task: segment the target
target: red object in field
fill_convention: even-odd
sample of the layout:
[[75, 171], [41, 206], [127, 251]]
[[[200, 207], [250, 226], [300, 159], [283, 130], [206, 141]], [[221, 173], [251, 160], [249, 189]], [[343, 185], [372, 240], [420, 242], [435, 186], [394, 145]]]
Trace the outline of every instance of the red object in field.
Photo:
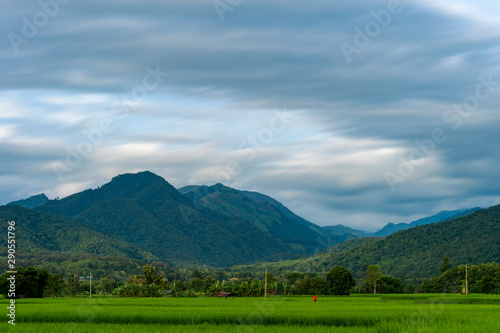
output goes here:
[[317, 297], [315, 294], [313, 297], [314, 302], [316, 302], [317, 298]]

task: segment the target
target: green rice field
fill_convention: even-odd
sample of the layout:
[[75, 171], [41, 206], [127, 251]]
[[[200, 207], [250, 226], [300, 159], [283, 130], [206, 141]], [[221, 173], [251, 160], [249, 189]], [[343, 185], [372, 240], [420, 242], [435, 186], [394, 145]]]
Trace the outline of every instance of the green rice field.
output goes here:
[[460, 295], [417, 294], [413, 295], [353, 295], [344, 297], [320, 296], [315, 304], [309, 296], [275, 296], [268, 298], [237, 298], [220, 299], [213, 297], [185, 298], [64, 298], [22, 299], [16, 301], [16, 326], [8, 324], [7, 310], [8, 300], [0, 300], [4, 313], [0, 328], [1, 332], [141, 332], [454, 332], [500, 332], [500, 295]]

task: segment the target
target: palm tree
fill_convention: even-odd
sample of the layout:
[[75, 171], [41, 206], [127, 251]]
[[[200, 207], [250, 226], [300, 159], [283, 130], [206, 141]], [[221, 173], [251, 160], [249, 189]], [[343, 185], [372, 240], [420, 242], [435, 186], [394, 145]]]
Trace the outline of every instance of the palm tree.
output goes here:
[[215, 283], [210, 286], [209, 290], [211, 294], [212, 295], [213, 295], [221, 291], [221, 286], [219, 281], [216, 281]]
[[239, 286], [239, 290], [240, 296], [248, 296], [248, 295], [250, 291], [248, 281], [243, 281]]
[[294, 287], [294, 285], [293, 284], [283, 283], [283, 290], [285, 295], [293, 295]]
[[277, 295], [278, 293], [278, 283], [275, 282], [270, 285], [271, 293], [273, 295]]
[[258, 281], [254, 281], [250, 284], [250, 288], [251, 290], [252, 296], [261, 296], [261, 291], [263, 287], [262, 288], [262, 283], [259, 279]]

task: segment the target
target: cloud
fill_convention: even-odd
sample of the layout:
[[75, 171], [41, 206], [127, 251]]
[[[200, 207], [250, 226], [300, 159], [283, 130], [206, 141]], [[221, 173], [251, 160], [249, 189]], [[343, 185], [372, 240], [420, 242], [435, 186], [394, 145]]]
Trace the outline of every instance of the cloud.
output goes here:
[[[499, 9], [495, 2], [478, 4], [470, 1], [402, 2], [402, 10], [347, 62], [340, 43], [355, 45], [357, 31], [365, 31], [376, 13], [386, 10], [389, 2], [377, 0], [336, 3], [329, 1], [245, 1], [220, 18], [210, 1], [99, 2], [92, 0], [64, 5], [29, 37], [23, 36], [23, 26], [43, 9], [36, 3], [20, 7], [14, 0], [2, 3], [0, 35], [16, 34], [26, 39], [14, 49], [6, 37], [0, 49], [0, 156], [2, 160], [0, 204], [43, 191], [56, 197], [103, 184], [119, 173], [151, 169], [177, 186], [222, 182], [241, 189], [257, 190], [276, 198], [310, 221], [323, 225], [338, 223], [372, 229], [391, 221], [407, 221], [446, 209], [464, 208], [496, 201], [499, 191], [495, 176], [498, 163], [497, 109], [500, 99], [499, 30], [493, 14]], [[384, 175], [387, 171], [397, 174], [400, 165], [418, 146], [416, 142], [430, 139], [434, 129], [441, 128], [447, 139], [436, 145], [433, 154], [419, 160], [412, 173], [392, 191]], [[467, 117], [446, 119], [447, 112], [475, 94], [479, 77], [493, 76], [492, 93]], [[138, 101], [131, 100], [135, 88], [143, 86], [148, 66], [170, 74]], [[69, 149], [75, 150], [88, 140], [92, 150], [58, 179], [53, 167], [65, 163]], [[281, 132], [269, 130], [276, 111], [286, 108], [293, 117]], [[108, 119], [113, 127], [101, 136], [95, 134]], [[236, 165], [239, 172], [227, 172]]]

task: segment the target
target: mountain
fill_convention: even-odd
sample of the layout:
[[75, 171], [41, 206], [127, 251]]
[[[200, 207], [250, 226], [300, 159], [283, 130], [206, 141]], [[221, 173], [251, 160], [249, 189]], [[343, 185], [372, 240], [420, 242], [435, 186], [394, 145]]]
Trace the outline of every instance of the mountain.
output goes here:
[[351, 239], [359, 238], [368, 236], [368, 233], [360, 230], [350, 228], [339, 224], [339, 225], [330, 226], [326, 226], [322, 227], [323, 233], [326, 235], [329, 245], [333, 245], [341, 243]]
[[[0, 206], [0, 218], [4, 221], [16, 221], [15, 233], [18, 244], [18, 252], [33, 253], [68, 252], [82, 254], [94, 254], [129, 258], [143, 260], [151, 260], [158, 259], [151, 254], [132, 245], [86, 227], [75, 221], [50, 214], [40, 212], [14, 205], [8, 205], [6, 206]], [[2, 239], [1, 242], [7, 244], [6, 239]]]
[[16, 201], [10, 203], [7, 205], [15, 205], [31, 209], [38, 207], [44, 204], [50, 200], [48, 198], [44, 193], [37, 195], [29, 197], [29, 198]]
[[368, 237], [354, 238], [350, 239], [332, 246], [319, 252], [318, 255], [322, 254], [333, 253], [338, 253], [353, 249], [361, 245], [362, 244], [369, 242], [375, 242], [383, 239], [383, 237], [376, 237], [366, 236]]
[[51, 200], [36, 209], [74, 220], [90, 229], [99, 231], [109, 236], [134, 245], [152, 254], [164, 262], [182, 266], [205, 264], [218, 267], [274, 259], [289, 258], [289, 248], [282, 241], [263, 231], [247, 220], [218, 213], [209, 209], [195, 206], [192, 201], [184, 196], [162, 178], [150, 172], [142, 172], [135, 174], [127, 174], [116, 176], [108, 183], [96, 189], [89, 189], [59, 200]]
[[474, 207], [476, 208], [462, 210], [442, 211], [432, 216], [424, 218], [414, 221], [410, 223], [400, 223], [396, 224], [392, 223], [388, 223], [388, 224], [378, 231], [371, 234], [370, 236], [381, 237], [389, 235], [398, 231], [403, 230], [409, 229], [416, 226], [429, 224], [444, 221], [451, 219], [456, 218], [467, 215], [476, 211], [482, 208], [476, 207]]
[[346, 267], [357, 277], [363, 277], [368, 265], [380, 265], [383, 273], [395, 276], [403, 276], [420, 279], [437, 275], [443, 258], [447, 255], [452, 265], [473, 264], [500, 262], [500, 204], [486, 209], [482, 209], [465, 216], [443, 222], [419, 226], [397, 232], [377, 241], [363, 243], [358, 246], [342, 252], [323, 253], [307, 259], [286, 261], [256, 265], [233, 267], [234, 271], [262, 271], [266, 266], [274, 275], [295, 271], [317, 273], [323, 274], [338, 265]]
[[[97, 278], [102, 277], [123, 281], [132, 274], [140, 274], [144, 265], [148, 263], [153, 265], [166, 276], [175, 272], [175, 268], [169, 266], [150, 253], [141, 249], [134, 245], [88, 228], [73, 220], [24, 208], [16, 205], [0, 206], [0, 229], [7, 236], [7, 221], [15, 221], [16, 249], [16, 256], [15, 265], [23, 267], [31, 266], [46, 269], [51, 273], [72, 274], [76, 273], [82, 276], [88, 276], [90, 272]], [[7, 252], [5, 251], [0, 267], [7, 271]], [[0, 238], [0, 244], [1, 248], [7, 248], [7, 237]]]
[[320, 227], [296, 215], [276, 200], [268, 196], [255, 192], [237, 190], [223, 185], [219, 183], [212, 186], [188, 186], [179, 189], [179, 192], [191, 200], [198, 207], [205, 207], [221, 214], [228, 216], [235, 216], [248, 220], [256, 227], [262, 231], [276, 237], [286, 245], [291, 253], [306, 255], [312, 254], [326, 247], [326, 238]]

